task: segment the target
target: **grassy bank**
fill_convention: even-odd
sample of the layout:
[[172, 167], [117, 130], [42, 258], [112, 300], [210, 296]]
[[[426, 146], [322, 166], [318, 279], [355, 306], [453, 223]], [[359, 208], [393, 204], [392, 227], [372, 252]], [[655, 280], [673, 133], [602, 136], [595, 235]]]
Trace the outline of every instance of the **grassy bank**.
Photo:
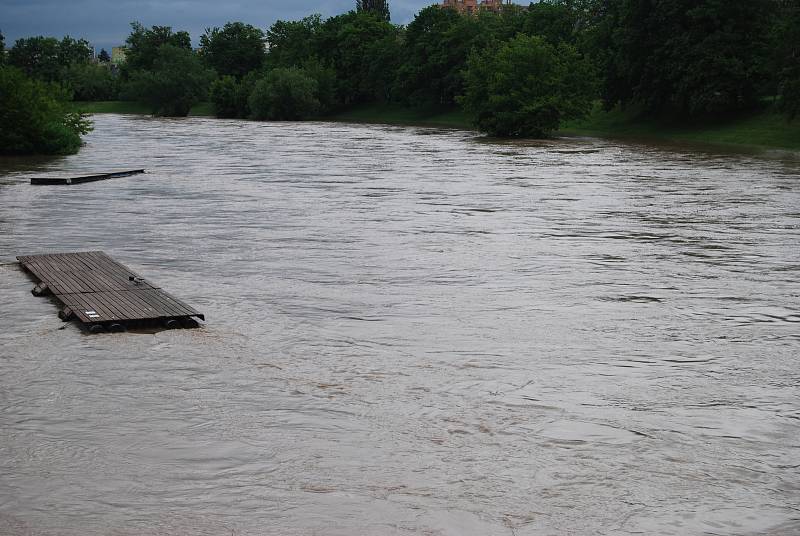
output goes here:
[[[122, 101], [105, 101], [95, 102], [82, 101], [73, 103], [74, 110], [86, 113], [94, 114], [109, 113], [124, 114], [147, 115], [151, 114], [148, 106], [138, 102]], [[189, 116], [210, 117], [214, 116], [212, 103], [204, 102], [196, 105], [190, 111]]]
[[[657, 142], [661, 141], [723, 145], [733, 148], [780, 149], [800, 152], [800, 118], [790, 123], [784, 116], [771, 111], [767, 111], [745, 114], [722, 121], [693, 124], [677, 124], [637, 118], [634, 113], [615, 110], [606, 113], [598, 106], [586, 119], [566, 123], [557, 134], [561, 136], [587, 136]], [[431, 126], [464, 129], [473, 129], [466, 113], [459, 109], [423, 109], [409, 108], [397, 105], [375, 104], [361, 106], [319, 119], [330, 121], [381, 124]], [[140, 103], [121, 101], [74, 103], [77, 110], [93, 113], [149, 114], [149, 109]], [[213, 106], [206, 101], [192, 108], [190, 116], [213, 117]]]
[[568, 136], [573, 135], [657, 141], [661, 140], [684, 143], [696, 143], [767, 149], [780, 149], [800, 151], [800, 119], [790, 122], [783, 115], [770, 111], [766, 111], [744, 114], [724, 120], [692, 124], [681, 124], [638, 119], [634, 114], [613, 110], [605, 113], [599, 106], [586, 119], [565, 124], [558, 134]]
[[323, 118], [325, 120], [348, 122], [380, 124], [401, 125], [436, 126], [440, 127], [464, 129], [473, 129], [466, 114], [461, 109], [423, 109], [409, 108], [397, 105], [375, 104], [356, 107], [346, 111]]

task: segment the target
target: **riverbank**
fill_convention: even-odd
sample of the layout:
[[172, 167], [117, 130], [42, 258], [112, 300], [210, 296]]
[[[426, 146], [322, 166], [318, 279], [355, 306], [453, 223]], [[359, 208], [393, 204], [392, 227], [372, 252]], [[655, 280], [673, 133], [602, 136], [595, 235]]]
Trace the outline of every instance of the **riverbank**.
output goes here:
[[[83, 113], [94, 114], [112, 113], [119, 114], [146, 115], [150, 115], [151, 112], [149, 107], [143, 103], [128, 101], [80, 101], [72, 103], [75, 110]], [[192, 107], [189, 116], [196, 117], [214, 117], [214, 112], [213, 105], [209, 102], [202, 102]]]
[[[679, 124], [640, 119], [631, 113], [617, 110], [607, 112], [598, 107], [584, 120], [567, 122], [555, 135], [562, 136], [588, 136], [604, 138], [703, 144], [752, 149], [800, 151], [800, 119], [789, 123], [784, 116], [769, 110], [745, 114], [722, 121], [699, 124]], [[466, 113], [459, 109], [416, 109], [393, 105], [379, 105], [375, 104], [356, 107], [320, 119], [330, 121], [397, 125], [430, 126], [474, 130]], [[149, 109], [141, 103], [120, 101], [102, 102], [79, 102], [74, 104], [77, 110], [90, 113], [149, 114]], [[214, 117], [213, 104], [205, 102], [193, 107], [189, 115], [196, 117]]]
[[633, 113], [614, 110], [607, 112], [598, 107], [584, 120], [567, 122], [557, 134], [565, 136], [588, 136], [605, 138], [665, 141], [683, 143], [696, 143], [745, 148], [800, 151], [800, 120], [789, 122], [784, 115], [768, 110], [748, 113], [718, 121], [699, 123], [672, 123], [638, 118]]
[[327, 120], [346, 122], [399, 125], [426, 126], [434, 126], [470, 130], [474, 129], [466, 112], [457, 108], [448, 108], [422, 109], [410, 108], [397, 105], [376, 104], [360, 106], [323, 118]]

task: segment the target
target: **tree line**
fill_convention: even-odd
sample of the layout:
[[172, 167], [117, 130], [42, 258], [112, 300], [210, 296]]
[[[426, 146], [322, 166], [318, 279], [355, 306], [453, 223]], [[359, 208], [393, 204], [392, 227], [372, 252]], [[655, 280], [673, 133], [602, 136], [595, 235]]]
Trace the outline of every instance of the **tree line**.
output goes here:
[[210, 99], [219, 117], [288, 120], [325, 116], [363, 103], [392, 103], [431, 109], [462, 107], [480, 130], [500, 136], [548, 136], [565, 120], [586, 115], [598, 101], [605, 109], [631, 109], [644, 116], [697, 120], [720, 117], [774, 105], [790, 119], [800, 113], [800, 5], [794, 0], [546, 0], [526, 6], [506, 5], [499, 11], [481, 10], [473, 16], [435, 5], [423, 8], [407, 26], [391, 24], [386, 0], [358, 0], [355, 10], [325, 19], [316, 14], [296, 21], [278, 21], [266, 30], [238, 21], [205, 30], [195, 51], [188, 33], [163, 26], [146, 27], [134, 22], [127, 40], [127, 60], [117, 72], [100, 72], [87, 60], [85, 40], [38, 38], [16, 41], [6, 60], [33, 79], [60, 84], [78, 100], [117, 98], [145, 102], [158, 115], [186, 115], [193, 104]]

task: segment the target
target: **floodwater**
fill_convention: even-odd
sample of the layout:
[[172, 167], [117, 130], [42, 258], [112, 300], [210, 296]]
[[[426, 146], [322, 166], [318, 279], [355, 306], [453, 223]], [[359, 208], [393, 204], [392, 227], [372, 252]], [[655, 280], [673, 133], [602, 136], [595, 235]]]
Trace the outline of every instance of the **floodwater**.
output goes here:
[[[800, 527], [800, 159], [791, 155], [751, 155], [586, 139], [497, 143], [464, 131], [320, 123], [279, 124], [203, 119], [172, 120], [102, 115], [82, 152], [66, 158], [0, 160], [0, 535], [234, 535], [797, 535]], [[28, 293], [34, 283], [11, 262], [19, 254], [102, 249], [208, 315], [201, 330], [88, 335], [58, 320], [54, 303]], [[29, 186], [30, 175], [143, 167], [149, 174], [69, 187]]]

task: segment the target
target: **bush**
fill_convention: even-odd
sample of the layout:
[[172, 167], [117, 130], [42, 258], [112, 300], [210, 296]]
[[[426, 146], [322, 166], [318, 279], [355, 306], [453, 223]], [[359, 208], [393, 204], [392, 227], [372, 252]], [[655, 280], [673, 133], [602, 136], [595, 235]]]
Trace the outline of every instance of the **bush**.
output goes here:
[[210, 99], [213, 104], [216, 117], [223, 118], [243, 118], [247, 116], [249, 112], [247, 104], [247, 100], [248, 96], [244, 84], [239, 82], [232, 76], [224, 76], [212, 83], [210, 90]]
[[142, 70], [133, 72], [126, 92], [127, 96], [148, 105], [154, 115], [181, 117], [186, 116], [193, 105], [201, 101], [206, 95], [212, 75], [202, 64], [200, 60], [191, 50], [167, 44], [159, 47], [152, 70]]
[[546, 137], [559, 128], [561, 121], [582, 117], [590, 111], [595, 96], [596, 76], [591, 64], [577, 53], [574, 47], [564, 43], [554, 46], [539, 37], [520, 35], [505, 43], [470, 56], [466, 73], [466, 94], [458, 100], [471, 116], [475, 125], [490, 135], [512, 137]]
[[249, 104], [252, 118], [256, 119], [279, 120], [298, 120], [306, 118], [318, 112], [320, 103], [316, 95], [318, 83], [301, 69], [296, 67], [273, 69], [256, 83], [249, 98]]
[[73, 100], [80, 101], [98, 101], [113, 100], [115, 95], [115, 80], [109, 68], [99, 65], [88, 63], [74, 63], [65, 69], [64, 80], [65, 84], [73, 91]]
[[56, 86], [28, 78], [18, 69], [11, 67], [0, 67], [0, 154], [69, 154], [77, 152], [81, 145], [81, 135], [91, 131], [91, 125], [81, 114], [69, 112], [66, 102], [66, 94]]

